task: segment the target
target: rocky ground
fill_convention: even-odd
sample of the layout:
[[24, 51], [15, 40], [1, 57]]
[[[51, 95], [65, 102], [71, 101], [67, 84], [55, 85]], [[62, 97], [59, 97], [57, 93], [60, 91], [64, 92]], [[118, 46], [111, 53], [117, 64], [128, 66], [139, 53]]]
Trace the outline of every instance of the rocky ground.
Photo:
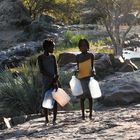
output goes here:
[[[29, 121], [23, 124], [18, 125], [10, 129], [2, 130], [0, 132], [0, 140], [23, 140], [27, 139], [32, 140], [36, 139], [41, 140], [68, 140], [66, 139], [75, 140], [128, 140], [140, 140], [140, 104], [136, 104], [138, 105], [132, 105], [128, 107], [103, 108], [102, 110], [94, 112], [93, 115], [93, 120], [89, 120], [88, 117], [88, 110], [86, 113], [87, 118], [83, 121], [82, 119], [81, 121], [81, 115], [80, 111], [67, 111], [69, 112], [62, 111], [58, 112], [57, 123], [55, 126], [52, 125], [51, 120], [49, 126], [44, 126], [44, 117], [40, 117]], [[52, 118], [50, 115], [50, 121]]]

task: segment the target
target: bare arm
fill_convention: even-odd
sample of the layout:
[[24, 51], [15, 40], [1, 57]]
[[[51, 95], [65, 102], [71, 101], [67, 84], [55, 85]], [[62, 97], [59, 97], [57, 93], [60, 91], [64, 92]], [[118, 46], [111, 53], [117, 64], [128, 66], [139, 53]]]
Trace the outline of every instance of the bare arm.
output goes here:
[[54, 78], [54, 82], [57, 82], [59, 77], [57, 67], [57, 62], [55, 56], [53, 54], [52, 58], [53, 56], [54, 62], [55, 74]]
[[75, 77], [79, 71], [79, 65], [78, 54], [76, 57], [77, 69], [74, 71]]
[[94, 64], [94, 56], [95, 55], [91, 54], [91, 61], [92, 73], [93, 76], [96, 75], [96, 72]]

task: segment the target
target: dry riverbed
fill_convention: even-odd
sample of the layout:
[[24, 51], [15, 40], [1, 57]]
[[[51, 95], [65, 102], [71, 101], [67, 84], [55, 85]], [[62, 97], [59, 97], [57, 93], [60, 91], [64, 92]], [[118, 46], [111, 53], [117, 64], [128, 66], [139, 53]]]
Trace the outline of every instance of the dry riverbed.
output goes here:
[[47, 126], [44, 125], [44, 117], [41, 117], [34, 119], [22, 124], [20, 124], [10, 129], [2, 130], [0, 132], [0, 140], [27, 140], [35, 140], [33, 139], [42, 140], [68, 140], [66, 139], [73, 140], [126, 140], [140, 140], [140, 104], [136, 104], [138, 105], [132, 105], [128, 107], [105, 108], [101, 110], [103, 111], [97, 111], [93, 113], [93, 120], [89, 120], [88, 117], [88, 109], [86, 113], [86, 117], [85, 121], [81, 120], [81, 115], [80, 111], [60, 111], [58, 112], [57, 123], [54, 127], [51, 122], [52, 118], [52, 116], [50, 116], [50, 124]]

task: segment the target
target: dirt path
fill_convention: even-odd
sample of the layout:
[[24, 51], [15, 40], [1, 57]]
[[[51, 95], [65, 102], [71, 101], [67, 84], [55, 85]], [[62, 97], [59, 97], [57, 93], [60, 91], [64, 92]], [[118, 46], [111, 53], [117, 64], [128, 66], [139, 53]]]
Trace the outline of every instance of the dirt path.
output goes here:
[[[54, 127], [51, 122], [48, 126], [44, 126], [44, 117], [38, 118], [19, 125], [7, 130], [0, 131], [0, 140], [6, 140], [4, 139], [13, 140], [35, 140], [33, 139], [40, 140], [140, 140], [140, 104], [138, 105], [134, 105], [130, 107], [124, 108], [113, 108], [107, 109], [103, 111], [98, 111], [94, 113], [93, 119], [91, 122], [87, 117], [85, 121], [81, 120], [81, 114], [79, 111], [67, 112], [63, 111], [59, 112], [58, 115], [57, 123]], [[87, 114], [85, 115], [88, 115], [88, 111]], [[50, 119], [52, 119], [51, 116]]]

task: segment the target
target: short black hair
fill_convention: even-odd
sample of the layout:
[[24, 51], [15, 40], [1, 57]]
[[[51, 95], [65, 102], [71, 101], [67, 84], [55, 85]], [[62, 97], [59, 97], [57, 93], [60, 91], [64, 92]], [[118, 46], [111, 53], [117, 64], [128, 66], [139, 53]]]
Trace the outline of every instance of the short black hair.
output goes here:
[[43, 42], [43, 49], [46, 50], [48, 49], [46, 48], [54, 47], [55, 45], [55, 43], [50, 39], [45, 39]]
[[88, 43], [87, 39], [80, 39], [78, 45], [79, 49], [84, 41], [85, 42], [87, 46], [88, 50], [89, 48], [89, 41]]

